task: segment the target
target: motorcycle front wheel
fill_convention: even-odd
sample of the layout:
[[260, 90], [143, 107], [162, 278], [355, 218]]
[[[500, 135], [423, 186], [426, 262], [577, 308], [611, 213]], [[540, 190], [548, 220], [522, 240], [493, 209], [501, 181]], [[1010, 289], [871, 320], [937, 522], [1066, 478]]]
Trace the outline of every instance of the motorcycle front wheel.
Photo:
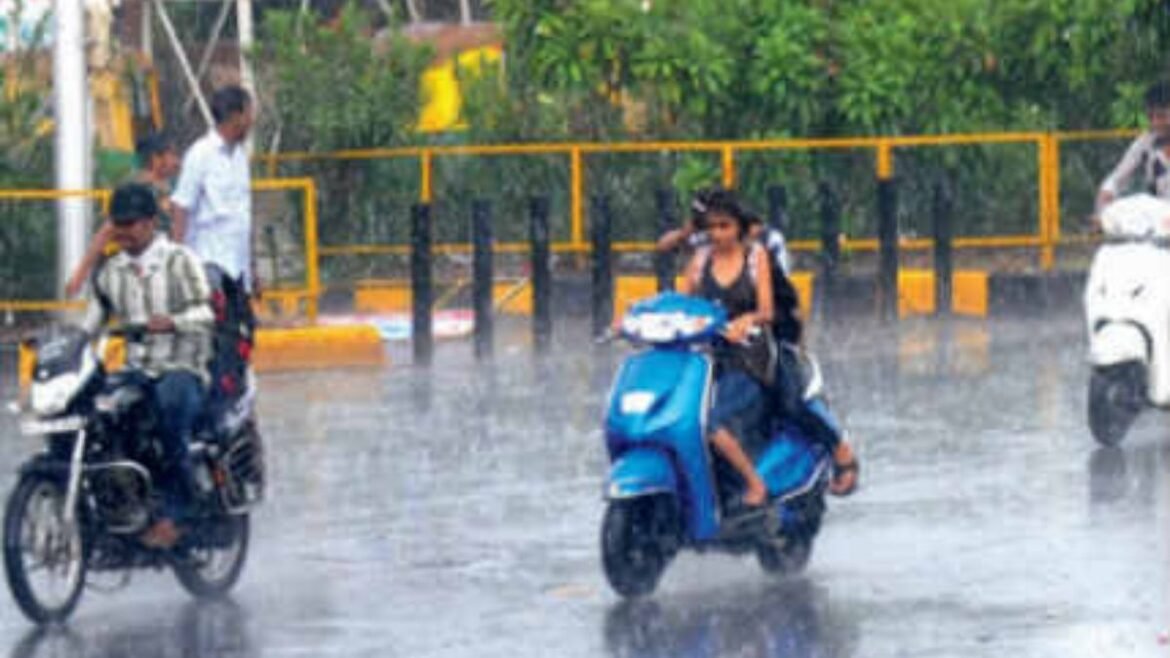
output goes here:
[[609, 504], [603, 519], [601, 533], [601, 544], [603, 568], [608, 582], [617, 593], [625, 597], [643, 596], [653, 591], [668, 562], [668, 557], [658, 534], [658, 511], [656, 507], [659, 501], [652, 497], [613, 501]]
[[1091, 432], [1099, 444], [1106, 446], [1115, 446], [1120, 443], [1145, 404], [1145, 367], [1136, 361], [1104, 367], [1094, 368], [1090, 376], [1088, 402], [1088, 420]]
[[36, 474], [22, 476], [10, 496], [6, 507], [4, 523], [4, 562], [7, 579], [12, 594], [22, 613], [37, 624], [60, 622], [68, 618], [78, 603], [85, 582], [86, 570], [85, 554], [80, 520], [75, 516], [71, 524], [65, 521], [66, 490], [62, 482]]
[[250, 534], [250, 523], [248, 514], [225, 516], [208, 532], [215, 537], [206, 537], [196, 545], [187, 550], [182, 557], [173, 563], [172, 568], [181, 585], [195, 598], [213, 598], [222, 596], [229, 592], [239, 579], [246, 561]]

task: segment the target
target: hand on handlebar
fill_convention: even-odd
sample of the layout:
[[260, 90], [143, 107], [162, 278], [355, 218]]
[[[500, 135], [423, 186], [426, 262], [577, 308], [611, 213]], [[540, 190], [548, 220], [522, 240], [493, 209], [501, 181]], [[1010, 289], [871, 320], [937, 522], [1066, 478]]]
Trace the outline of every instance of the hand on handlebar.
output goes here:
[[170, 317], [161, 315], [155, 315], [150, 317], [146, 327], [147, 332], [152, 333], [170, 333], [175, 331], [175, 323]]
[[746, 343], [749, 338], [757, 334], [759, 330], [749, 317], [740, 317], [730, 323], [723, 331], [723, 335], [729, 342], [739, 344]]

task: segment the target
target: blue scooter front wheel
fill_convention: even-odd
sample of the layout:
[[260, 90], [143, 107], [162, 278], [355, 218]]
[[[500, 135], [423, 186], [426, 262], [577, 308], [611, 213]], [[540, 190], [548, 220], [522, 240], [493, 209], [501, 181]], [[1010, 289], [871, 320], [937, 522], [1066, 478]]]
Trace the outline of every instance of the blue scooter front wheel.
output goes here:
[[603, 567], [609, 584], [620, 595], [626, 597], [642, 596], [653, 592], [671, 557], [670, 544], [669, 498], [661, 495], [614, 500], [609, 503], [602, 523], [601, 534], [601, 547]]

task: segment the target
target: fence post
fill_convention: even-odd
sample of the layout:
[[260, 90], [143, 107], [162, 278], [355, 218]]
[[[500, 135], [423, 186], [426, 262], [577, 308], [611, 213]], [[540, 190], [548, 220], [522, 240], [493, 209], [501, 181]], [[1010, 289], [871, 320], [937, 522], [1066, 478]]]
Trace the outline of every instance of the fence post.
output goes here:
[[592, 281], [592, 301], [593, 335], [598, 337], [607, 330], [612, 320], [613, 304], [613, 281], [611, 243], [612, 218], [607, 196], [596, 196], [592, 198], [591, 212], [591, 221], [593, 254]]
[[770, 226], [784, 234], [787, 239], [788, 235], [789, 224], [787, 191], [784, 185], [772, 185], [768, 187], [766, 192], [768, 201], [768, 222]]
[[477, 358], [483, 358], [491, 355], [493, 344], [493, 281], [491, 203], [481, 198], [472, 201], [473, 276], [474, 342], [474, 353]]
[[411, 254], [410, 259], [412, 294], [412, 334], [413, 360], [416, 365], [431, 365], [433, 350], [432, 321], [433, 290], [432, 271], [432, 242], [431, 205], [423, 203], [414, 205], [412, 209]]
[[953, 281], [952, 220], [951, 213], [953, 205], [949, 186], [940, 180], [934, 183], [932, 207], [934, 242], [935, 297], [935, 315], [950, 315], [953, 296]]
[[895, 180], [891, 178], [879, 178], [877, 185], [879, 256], [878, 286], [879, 318], [883, 321], [889, 321], [898, 318], [898, 250], [897, 201]]
[[[676, 228], [676, 221], [672, 214], [674, 203], [674, 191], [667, 189], [658, 189], [656, 193], [657, 220], [658, 236], [660, 237], [667, 232]], [[675, 260], [673, 252], [656, 252], [654, 261], [657, 280], [657, 288], [659, 292], [674, 290], [674, 264]]]
[[818, 185], [818, 194], [821, 222], [822, 268], [820, 279], [816, 288], [818, 300], [816, 306], [820, 309], [821, 316], [831, 316], [832, 300], [836, 293], [836, 270], [840, 254], [840, 220], [838, 203], [831, 186], [822, 180]]
[[548, 222], [549, 210], [549, 199], [545, 197], [532, 197], [530, 201], [531, 276], [533, 301], [533, 322], [534, 344], [537, 352], [546, 352], [549, 346], [552, 332], [551, 301], [550, 239]]

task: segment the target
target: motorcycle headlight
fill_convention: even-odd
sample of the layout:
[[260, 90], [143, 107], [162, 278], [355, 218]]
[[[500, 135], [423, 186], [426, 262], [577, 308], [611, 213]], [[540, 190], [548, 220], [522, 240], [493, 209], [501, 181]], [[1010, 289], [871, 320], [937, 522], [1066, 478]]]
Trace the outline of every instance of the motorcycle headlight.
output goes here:
[[80, 387], [81, 379], [77, 373], [64, 373], [46, 381], [36, 382], [32, 387], [30, 393], [30, 407], [35, 414], [43, 416], [59, 414], [65, 410]]

